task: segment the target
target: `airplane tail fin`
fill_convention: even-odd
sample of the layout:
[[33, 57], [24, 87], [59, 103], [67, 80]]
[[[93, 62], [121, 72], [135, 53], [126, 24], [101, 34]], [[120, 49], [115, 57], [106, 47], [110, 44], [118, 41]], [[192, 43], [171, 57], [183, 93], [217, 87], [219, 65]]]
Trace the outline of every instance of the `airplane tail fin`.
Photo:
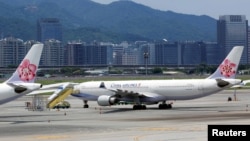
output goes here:
[[235, 78], [238, 68], [239, 64], [242, 54], [244, 47], [245, 46], [235, 46], [230, 52], [227, 56], [219, 66], [215, 72], [206, 79], [226, 78]]
[[30, 49], [23, 60], [22, 61], [16, 70], [13, 74], [9, 79], [5, 81], [5, 83], [12, 82], [31, 82], [33, 83], [35, 79], [36, 74], [40, 60], [40, 59], [42, 52], [43, 48], [43, 44], [39, 43], [40, 44], [34, 44]]

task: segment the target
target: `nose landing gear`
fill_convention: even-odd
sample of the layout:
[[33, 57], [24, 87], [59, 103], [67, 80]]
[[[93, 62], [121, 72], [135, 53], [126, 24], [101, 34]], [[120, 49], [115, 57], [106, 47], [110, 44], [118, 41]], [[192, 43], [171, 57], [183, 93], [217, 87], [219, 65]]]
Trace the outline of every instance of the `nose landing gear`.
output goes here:
[[83, 104], [83, 108], [89, 108], [88, 101], [87, 100], [83, 100], [84, 106]]

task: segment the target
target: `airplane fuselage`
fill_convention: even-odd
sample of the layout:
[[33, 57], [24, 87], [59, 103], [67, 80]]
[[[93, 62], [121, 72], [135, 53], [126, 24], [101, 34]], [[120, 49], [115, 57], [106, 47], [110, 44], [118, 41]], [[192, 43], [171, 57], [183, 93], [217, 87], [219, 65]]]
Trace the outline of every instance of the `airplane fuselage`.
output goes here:
[[0, 105], [8, 102], [18, 98], [24, 95], [29, 93], [34, 90], [39, 90], [37, 89], [41, 88], [41, 84], [35, 83], [20, 83], [20, 85], [18, 86], [13, 86], [6, 83], [2, 83], [1, 85], [0, 83]]
[[[141, 94], [140, 102], [154, 102], [170, 100], [186, 100], [198, 98], [206, 96], [221, 91], [234, 85], [238, 84], [242, 81], [238, 79], [224, 79], [220, 82], [215, 79], [188, 79], [180, 80], [147, 80], [125, 81], [95, 81], [82, 83], [74, 87], [74, 96], [75, 96], [84, 100], [91, 100], [96, 101], [100, 95], [107, 95], [111, 96], [116, 94], [120, 92], [124, 95], [128, 94], [134, 94], [140, 96]], [[127, 96], [125, 100], [130, 100]], [[130, 98], [133, 99], [133, 97]]]

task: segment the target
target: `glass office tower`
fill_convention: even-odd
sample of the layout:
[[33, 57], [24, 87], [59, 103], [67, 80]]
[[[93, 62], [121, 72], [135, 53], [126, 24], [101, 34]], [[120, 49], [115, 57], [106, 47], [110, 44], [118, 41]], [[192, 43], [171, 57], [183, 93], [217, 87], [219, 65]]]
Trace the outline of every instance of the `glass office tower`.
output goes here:
[[220, 47], [224, 49], [223, 55], [222, 53], [223, 58], [229, 53], [234, 46], [244, 46], [244, 49], [240, 64], [247, 64], [248, 62], [248, 47], [247, 45], [248, 39], [247, 35], [248, 31], [248, 22], [245, 15], [222, 15], [224, 16], [220, 16], [218, 21], [217, 22], [217, 41]]
[[43, 43], [47, 40], [53, 39], [58, 40], [62, 42], [62, 27], [60, 22], [59, 19], [55, 18], [42, 18], [37, 21], [37, 40]]

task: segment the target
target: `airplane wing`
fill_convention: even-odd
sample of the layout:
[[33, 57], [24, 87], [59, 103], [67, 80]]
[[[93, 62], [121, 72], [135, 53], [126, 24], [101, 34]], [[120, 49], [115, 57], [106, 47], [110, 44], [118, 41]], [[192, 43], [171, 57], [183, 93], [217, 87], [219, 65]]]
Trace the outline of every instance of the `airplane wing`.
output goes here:
[[27, 94], [25, 94], [29, 96], [33, 95], [37, 95], [41, 94], [52, 93], [58, 89], [53, 88], [55, 89], [42, 90], [40, 89]]
[[17, 93], [21, 93], [25, 91], [32, 91], [30, 90], [34, 91], [40, 89], [42, 86], [42, 84], [38, 83], [25, 83], [21, 82], [17, 81], [19, 82], [7, 82], [6, 84], [12, 87], [13, 87], [14, 91]]
[[130, 91], [118, 89], [107, 89], [116, 93], [114, 94], [116, 95], [113, 95], [119, 98], [128, 97], [133, 98], [133, 97], [148, 98], [154, 98], [152, 99], [159, 97], [160, 97], [160, 95], [155, 93], [150, 92], [146, 92], [140, 91], [141, 92], [134, 91]]
[[101, 106], [109, 106], [114, 104], [118, 102], [133, 102], [139, 105], [134, 106], [135, 109], [142, 108], [143, 108], [144, 110], [145, 106], [139, 107], [141, 106], [137, 107], [142, 103], [148, 105], [152, 104], [156, 104], [161, 101], [163, 101], [162, 96], [158, 94], [152, 92], [136, 91], [131, 91], [119, 89], [106, 89], [115, 93], [115, 94], [110, 96], [104, 95], [99, 96], [97, 100], [97, 103]]
[[249, 83], [250, 83], [250, 80], [243, 80], [243, 84], [246, 85]]
[[106, 89], [114, 92], [115, 92], [115, 96], [119, 97], [132, 96], [139, 96], [140, 94], [136, 92], [124, 90], [118, 89]]
[[247, 86], [248, 83], [250, 83], [250, 80], [243, 80], [242, 83], [238, 84], [240, 85], [235, 85], [230, 88], [250, 88], [250, 86]]
[[61, 90], [70, 85], [71, 87], [78, 84], [79, 83], [67, 82], [62, 82], [64, 83], [59, 83], [46, 85], [42, 86], [43, 87], [38, 90], [32, 92], [26, 95], [34, 95], [46, 93], [53, 93], [59, 90]]

